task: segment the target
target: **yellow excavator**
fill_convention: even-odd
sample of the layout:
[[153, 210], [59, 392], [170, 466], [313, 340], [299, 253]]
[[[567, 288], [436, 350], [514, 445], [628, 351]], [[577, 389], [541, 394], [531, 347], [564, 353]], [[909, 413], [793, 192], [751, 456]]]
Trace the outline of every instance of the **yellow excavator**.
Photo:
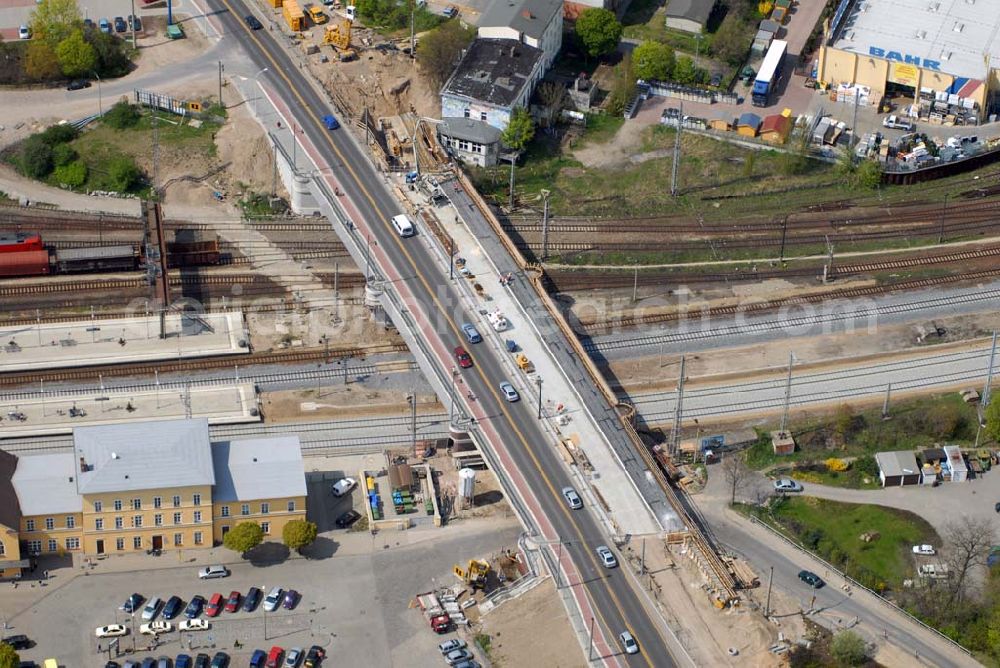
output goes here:
[[352, 24], [350, 20], [342, 17], [337, 23], [327, 27], [324, 33], [323, 43], [331, 45], [334, 50], [338, 55], [340, 61], [345, 62], [354, 60], [358, 57], [356, 51], [350, 46], [351, 42], [351, 28]]
[[487, 577], [491, 569], [489, 562], [481, 559], [469, 559], [468, 566], [465, 570], [459, 565], [456, 564], [453, 568], [453, 573], [460, 579], [470, 586], [472, 590], [481, 589], [485, 590], [487, 582]]

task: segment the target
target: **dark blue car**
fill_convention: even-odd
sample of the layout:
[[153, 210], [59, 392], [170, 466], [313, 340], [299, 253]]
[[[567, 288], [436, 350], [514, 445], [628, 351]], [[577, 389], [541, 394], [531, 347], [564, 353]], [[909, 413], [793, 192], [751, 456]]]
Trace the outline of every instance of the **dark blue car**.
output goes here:
[[189, 619], [193, 619], [199, 616], [202, 611], [206, 600], [201, 595], [197, 595], [192, 598], [185, 611], [185, 616]]
[[175, 668], [192, 668], [192, 659], [189, 655], [181, 654], [176, 657], [174, 665], [175, 665]]
[[179, 615], [183, 606], [183, 602], [178, 596], [172, 596], [167, 602], [162, 611], [162, 617], [168, 620], [173, 619]]
[[339, 129], [340, 125], [336, 118], [332, 114], [328, 114], [323, 117], [323, 122], [327, 130], [332, 130]]
[[251, 657], [249, 664], [250, 668], [263, 668], [267, 657], [266, 651], [260, 649], [256, 649]]
[[255, 610], [260, 601], [262, 594], [262, 590], [256, 587], [251, 587], [244, 599], [243, 610], [246, 612], [251, 612]]

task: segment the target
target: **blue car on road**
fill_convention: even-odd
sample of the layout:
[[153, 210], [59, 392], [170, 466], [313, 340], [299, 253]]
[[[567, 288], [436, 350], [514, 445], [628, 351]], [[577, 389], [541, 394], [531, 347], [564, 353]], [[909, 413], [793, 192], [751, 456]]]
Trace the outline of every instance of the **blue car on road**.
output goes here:
[[340, 125], [336, 118], [332, 114], [328, 114], [323, 117], [323, 122], [327, 130], [332, 130], [339, 129]]

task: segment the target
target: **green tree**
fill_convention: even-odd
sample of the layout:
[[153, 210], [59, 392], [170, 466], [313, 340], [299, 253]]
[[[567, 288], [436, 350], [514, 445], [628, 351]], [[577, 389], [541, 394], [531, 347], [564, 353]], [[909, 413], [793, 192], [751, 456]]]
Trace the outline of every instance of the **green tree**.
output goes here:
[[864, 160], [857, 168], [855, 176], [855, 184], [863, 189], [874, 190], [880, 185], [882, 178], [882, 170], [878, 163], [872, 160]]
[[719, 59], [734, 67], [739, 66], [747, 55], [748, 46], [747, 41], [747, 30], [735, 12], [728, 12], [712, 39], [711, 48], [713, 54]]
[[88, 173], [88, 169], [85, 163], [79, 160], [77, 160], [64, 165], [57, 166], [53, 172], [52, 177], [56, 183], [74, 188], [78, 188], [85, 183]]
[[240, 553], [243, 557], [252, 549], [260, 544], [263, 540], [263, 531], [260, 525], [252, 521], [246, 521], [235, 525], [231, 530], [226, 533], [223, 539], [224, 546], [231, 550]]
[[23, 174], [32, 178], [39, 179], [43, 178], [51, 172], [53, 167], [53, 151], [51, 146], [38, 135], [33, 135], [24, 141], [20, 149], [19, 164]]
[[475, 36], [475, 29], [471, 27], [463, 27], [460, 21], [448, 21], [422, 36], [416, 50], [416, 57], [422, 73], [437, 92], [444, 85], [460, 58], [463, 50], [471, 43]]
[[124, 101], [120, 101], [113, 105], [103, 117], [102, 122], [112, 128], [121, 130], [133, 127], [137, 124], [141, 116], [139, 107]]
[[75, 150], [70, 145], [63, 143], [53, 145], [53, 162], [56, 167], [59, 167], [67, 165], [75, 161], [78, 156]]
[[614, 13], [606, 9], [593, 7], [584, 10], [577, 19], [575, 27], [576, 34], [590, 57], [599, 57], [613, 52], [616, 48], [622, 34], [623, 28], [617, 19]]
[[20, 664], [20, 658], [18, 654], [11, 645], [4, 643], [0, 643], [0, 668], [18, 668]]
[[37, 81], [43, 81], [53, 79], [59, 76], [60, 72], [58, 62], [52, 48], [44, 40], [32, 40], [27, 47], [25, 53], [24, 69], [27, 76], [31, 79]]
[[526, 109], [522, 107], [516, 107], [513, 111], [507, 126], [501, 134], [501, 139], [504, 145], [516, 151], [522, 151], [533, 138], [535, 131], [534, 123], [532, 117]]
[[291, 550], [299, 551], [304, 547], [314, 542], [318, 533], [317, 524], [306, 520], [293, 520], [286, 523], [283, 529], [282, 534], [283, 543]]
[[830, 650], [834, 658], [844, 665], [855, 666], [864, 664], [868, 658], [868, 652], [866, 643], [859, 635], [852, 631], [848, 630], [842, 630], [835, 635], [831, 641]]
[[990, 396], [990, 400], [984, 412], [985, 428], [986, 433], [995, 441], [1000, 442], [1000, 391]]
[[672, 76], [676, 60], [674, 50], [662, 43], [652, 40], [643, 42], [633, 50], [632, 57], [636, 75], [643, 80], [669, 81]]
[[673, 69], [673, 79], [677, 82], [683, 84], [692, 84], [697, 82], [698, 78], [698, 72], [693, 60], [687, 55], [677, 58], [676, 63]]
[[83, 31], [78, 29], [73, 31], [70, 35], [56, 46], [55, 51], [62, 73], [68, 77], [74, 78], [90, 73], [93, 69], [97, 61], [96, 52], [93, 46], [84, 39]]
[[108, 161], [107, 166], [107, 183], [110, 190], [124, 193], [130, 191], [139, 181], [141, 176], [141, 172], [131, 157], [125, 156], [117, 156]]
[[73, 126], [69, 124], [57, 124], [50, 126], [38, 135], [41, 139], [51, 146], [55, 146], [58, 144], [70, 142], [79, 136], [79, 131]]
[[45, 41], [50, 49], [55, 49], [57, 45], [70, 36], [74, 31], [82, 28], [82, 22], [76, 0], [41, 0], [36, 6], [30, 18], [30, 25], [34, 38]]
[[110, 77], [123, 76], [129, 72], [131, 65], [128, 47], [126, 43], [113, 36], [97, 30], [90, 30], [85, 33], [85, 40], [91, 44], [95, 52], [97, 65], [96, 70], [101, 76]]
[[608, 102], [608, 112], [620, 116], [628, 103], [635, 94], [637, 77], [635, 73], [632, 58], [627, 53], [615, 69], [614, 76]]

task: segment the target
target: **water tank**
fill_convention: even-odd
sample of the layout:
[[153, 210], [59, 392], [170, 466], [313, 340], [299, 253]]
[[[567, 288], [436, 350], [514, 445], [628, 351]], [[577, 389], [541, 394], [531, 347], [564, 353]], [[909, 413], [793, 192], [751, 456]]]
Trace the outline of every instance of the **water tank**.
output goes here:
[[476, 472], [468, 468], [464, 468], [459, 471], [459, 482], [458, 493], [461, 498], [471, 501], [474, 496], [474, 491]]

